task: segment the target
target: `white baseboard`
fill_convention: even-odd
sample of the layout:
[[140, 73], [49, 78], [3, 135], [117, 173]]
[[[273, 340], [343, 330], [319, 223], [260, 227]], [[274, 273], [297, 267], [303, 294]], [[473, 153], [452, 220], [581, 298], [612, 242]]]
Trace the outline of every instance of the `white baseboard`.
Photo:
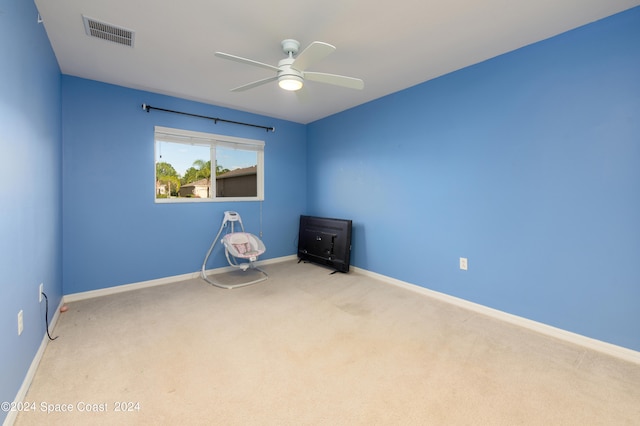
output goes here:
[[403, 288], [412, 291], [428, 296], [453, 305], [482, 314], [531, 330], [602, 353], [640, 365], [640, 352], [598, 340], [532, 320], [495, 309], [422, 287], [360, 268], [351, 266], [356, 273], [372, 277]]
[[[482, 314], [571, 343], [640, 365], [640, 352], [594, 339], [501, 311], [429, 289], [363, 269], [351, 266], [351, 270], [356, 273], [374, 278], [420, 294]], [[59, 306], [49, 324], [49, 328], [53, 330], [58, 320], [61, 306], [65, 303], [145, 288], [167, 284], [200, 277], [200, 271], [191, 273], [147, 281], [66, 295], [62, 298]], [[46, 333], [25, 377], [24, 381], [15, 398], [15, 402], [23, 401], [34, 377], [45, 350], [50, 341]], [[297, 255], [291, 255], [257, 262], [258, 266], [282, 262], [297, 259]], [[9, 412], [2, 426], [12, 426], [16, 420], [17, 412]], [[207, 273], [220, 273], [235, 269], [231, 266], [207, 270]]]
[[[64, 295], [49, 324], [50, 331], [54, 329], [60, 314], [60, 309], [65, 303], [135, 290], [150, 287], [168, 284], [176, 282], [200, 277], [200, 271], [180, 275], [158, 279], [95, 290]], [[30, 386], [49, 341], [49, 337], [45, 334], [41, 344], [33, 360], [22, 384], [15, 398], [15, 403], [23, 401]], [[257, 266], [277, 263], [294, 259], [298, 259], [296, 255], [292, 255], [255, 262]], [[3, 426], [12, 426], [17, 418], [17, 412], [9, 412], [3, 422]], [[236, 268], [229, 266], [205, 271], [208, 273], [220, 273], [230, 271]]]
[[[125, 292], [151, 287], [169, 284], [181, 281], [199, 278], [201, 271], [190, 273], [135, 283], [121, 285], [100, 289], [70, 294], [64, 296], [64, 302], [66, 303]], [[297, 259], [297, 255], [292, 255], [263, 260], [255, 262], [257, 266], [272, 264], [290, 260]], [[237, 269], [231, 266], [224, 267], [207, 270], [206, 274], [228, 272]]]
[[[45, 350], [50, 341], [48, 335], [45, 333], [39, 348], [34, 357], [29, 368], [21, 386], [16, 395], [14, 402], [16, 403], [23, 402], [32, 382], [44, 353]], [[57, 309], [55, 309], [54, 314], [49, 324], [49, 330], [54, 330], [60, 313], [60, 309], [64, 304], [62, 297], [60, 303]], [[3, 426], [11, 426], [15, 423], [18, 413], [17, 411], [9, 411], [3, 423]]]
[[[353, 266], [351, 266], [351, 270], [356, 273], [369, 276], [403, 288], [412, 291], [482, 314], [556, 338], [640, 365], [640, 352], [598, 340], [532, 320], [432, 290], [416, 285]], [[63, 299], [65, 303], [156, 286], [163, 285], [185, 280], [199, 278], [200, 271], [180, 275], [84, 292], [65, 295]], [[296, 255], [285, 256], [256, 262], [258, 266], [298, 259]], [[207, 274], [227, 272], [233, 270], [231, 266], [207, 270]]]

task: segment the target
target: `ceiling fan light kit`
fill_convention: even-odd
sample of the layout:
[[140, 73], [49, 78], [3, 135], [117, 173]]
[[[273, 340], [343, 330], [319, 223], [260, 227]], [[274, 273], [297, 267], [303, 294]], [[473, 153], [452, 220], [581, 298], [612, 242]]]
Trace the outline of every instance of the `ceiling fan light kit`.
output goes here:
[[288, 57], [279, 61], [278, 66], [274, 66], [245, 58], [221, 52], [215, 52], [215, 56], [225, 59], [267, 69], [276, 72], [275, 76], [263, 79], [231, 89], [234, 92], [244, 91], [277, 80], [280, 87], [285, 90], [296, 91], [302, 88], [306, 79], [322, 83], [360, 90], [364, 88], [364, 83], [361, 79], [332, 74], [313, 72], [306, 72], [307, 68], [320, 61], [337, 49], [328, 43], [314, 41], [298, 55], [300, 43], [292, 39], [286, 39], [281, 42], [282, 50]]
[[283, 75], [278, 78], [278, 83], [281, 88], [288, 91], [297, 91], [303, 87], [303, 79], [297, 76], [293, 75]]
[[279, 61], [278, 66], [278, 83], [281, 88], [288, 91], [296, 91], [302, 88], [304, 79], [303, 78], [303, 73], [293, 68], [292, 65], [295, 61], [293, 55], [297, 54], [299, 48], [299, 44], [296, 40], [287, 39], [282, 42], [283, 51], [289, 55], [289, 57]]

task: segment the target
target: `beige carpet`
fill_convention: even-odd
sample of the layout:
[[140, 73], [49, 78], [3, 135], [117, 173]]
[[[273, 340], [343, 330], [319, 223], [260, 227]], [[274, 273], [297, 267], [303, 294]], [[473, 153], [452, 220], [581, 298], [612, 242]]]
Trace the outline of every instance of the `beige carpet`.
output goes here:
[[[16, 425], [164, 424], [211, 425], [640, 425], [640, 367], [479, 315], [356, 273], [329, 275], [330, 270], [314, 265], [289, 261], [265, 266], [271, 278], [262, 284], [231, 290], [215, 288], [198, 279], [71, 303], [52, 333], [60, 337], [48, 346], [25, 401], [35, 403], [36, 411], [19, 413]], [[46, 413], [41, 410], [65, 408], [67, 403], [73, 411]], [[87, 407], [106, 411], [86, 412]]]

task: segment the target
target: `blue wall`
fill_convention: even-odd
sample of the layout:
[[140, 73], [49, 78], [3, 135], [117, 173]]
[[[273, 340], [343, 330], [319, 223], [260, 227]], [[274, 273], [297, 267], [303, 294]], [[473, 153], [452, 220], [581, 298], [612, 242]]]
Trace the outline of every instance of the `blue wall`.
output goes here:
[[[284, 121], [67, 76], [62, 77], [43, 27], [36, 22], [37, 11], [30, 1], [0, 0], [0, 147], [6, 160], [0, 170], [0, 292], [1, 372], [0, 401], [13, 401], [44, 335], [44, 304], [36, 302], [38, 284], [43, 281], [52, 306], [57, 307], [63, 293], [68, 294], [197, 271], [226, 209], [240, 211], [248, 231], [258, 232], [260, 203], [155, 204], [153, 197], [153, 126], [158, 125], [265, 140], [265, 200], [263, 204], [263, 238], [268, 249], [266, 259], [295, 254], [298, 216], [303, 213], [354, 219], [353, 265], [604, 341], [640, 351], [640, 262], [640, 36], [640, 7], [305, 126]], [[276, 133], [157, 112], [143, 113], [141, 103], [200, 114], [276, 126]], [[25, 333], [17, 337], [17, 312], [24, 310]], [[469, 271], [458, 270], [458, 257], [469, 257]], [[226, 260], [218, 253], [208, 267], [224, 266]]]
[[[640, 132], [640, 7], [422, 84], [311, 124], [308, 128], [308, 197], [310, 214], [349, 218], [354, 220], [353, 265], [600, 340], [640, 350]], [[469, 271], [459, 271], [458, 257], [469, 258]]]
[[[303, 125], [73, 77], [62, 76], [64, 226], [64, 293], [69, 294], [194, 272], [200, 269], [203, 259], [220, 226], [225, 209], [238, 211], [248, 232], [258, 234], [260, 227], [260, 202], [161, 204], [154, 203], [154, 125], [164, 126], [261, 140], [265, 140], [265, 200], [262, 207], [263, 239], [268, 250], [261, 260], [295, 254], [298, 218], [306, 207], [306, 129]], [[162, 108], [276, 127], [276, 132], [224, 123], [215, 124], [209, 120], [156, 111], [144, 112], [141, 107], [143, 103]], [[207, 266], [213, 268], [228, 265], [222, 251], [218, 247]]]
[[[33, 3], [29, 1], [0, 0], [0, 151], [3, 155], [0, 170], [0, 307], [0, 401], [13, 401], [46, 332], [45, 321], [45, 302], [38, 303], [38, 286], [42, 282], [53, 310], [58, 307], [62, 292], [61, 258], [61, 139], [60, 98], [60, 71], [42, 25], [37, 23], [37, 12]], [[17, 335], [17, 314], [20, 309], [24, 314], [24, 330], [22, 335]], [[7, 414], [0, 410], [0, 422]]]

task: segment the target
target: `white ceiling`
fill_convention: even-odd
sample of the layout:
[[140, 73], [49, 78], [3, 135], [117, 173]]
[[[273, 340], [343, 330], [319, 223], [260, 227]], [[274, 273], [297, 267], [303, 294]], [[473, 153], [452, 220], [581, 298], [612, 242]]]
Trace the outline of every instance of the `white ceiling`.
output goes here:
[[[321, 1], [263, 0], [230, 1], [207, 0], [35, 0], [63, 74], [159, 93], [303, 123], [308, 123], [366, 102], [639, 5], [640, 0], [398, 0], [387, 3], [364, 0], [325, 0]], [[220, 51], [274, 65], [283, 57], [280, 41], [287, 38], [298, 39], [302, 49], [314, 40], [336, 45], [335, 52], [308, 70], [347, 75], [363, 79], [366, 87], [361, 91], [312, 82], [305, 83], [305, 99], [279, 88], [275, 82], [245, 92], [231, 93], [231, 88], [274, 75], [271, 71], [214, 57], [214, 51]], [[135, 43], [133, 48], [87, 36], [84, 29], [82, 15], [135, 31]]]

